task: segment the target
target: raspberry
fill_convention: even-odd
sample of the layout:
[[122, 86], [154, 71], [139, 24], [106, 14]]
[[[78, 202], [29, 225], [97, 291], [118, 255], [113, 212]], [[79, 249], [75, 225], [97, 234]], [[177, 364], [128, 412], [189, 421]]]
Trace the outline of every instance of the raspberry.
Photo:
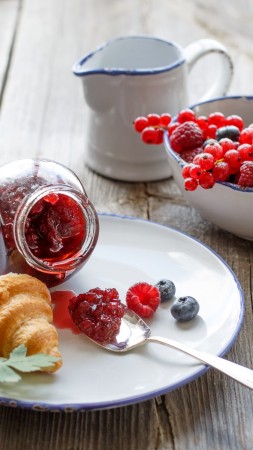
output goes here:
[[170, 141], [172, 149], [180, 154], [184, 150], [188, 150], [199, 147], [203, 144], [203, 135], [202, 131], [199, 127], [195, 122], [189, 121], [190, 122], [185, 122], [177, 126], [177, 127], [173, 132], [170, 137]]
[[189, 163], [193, 162], [194, 157], [199, 154], [203, 152], [203, 149], [200, 147], [197, 148], [184, 150], [180, 153], [180, 157], [186, 162]]
[[161, 301], [159, 289], [155, 286], [149, 284], [145, 282], [140, 282], [135, 284], [129, 288], [126, 294], [126, 301], [128, 308], [132, 310], [136, 313], [143, 318], [150, 318], [154, 313], [158, 307]]
[[253, 187], [253, 161], [246, 161], [244, 162], [243, 162], [240, 168], [240, 173], [238, 181], [238, 185], [244, 187]]
[[94, 340], [100, 342], [108, 342], [112, 341], [114, 336], [118, 333], [121, 323], [121, 319], [125, 312], [125, 306], [120, 302], [118, 293], [116, 289], [107, 289], [103, 290], [99, 288], [94, 288], [85, 293], [81, 294], [70, 299], [69, 306], [69, 312], [74, 323], [81, 331]]

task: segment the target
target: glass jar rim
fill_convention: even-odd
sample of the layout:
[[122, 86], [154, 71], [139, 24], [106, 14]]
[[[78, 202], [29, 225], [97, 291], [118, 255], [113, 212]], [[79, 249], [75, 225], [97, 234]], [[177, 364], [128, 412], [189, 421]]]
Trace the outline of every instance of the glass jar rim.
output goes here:
[[[68, 271], [75, 270], [84, 259], [89, 257], [95, 246], [98, 238], [99, 226], [98, 216], [94, 207], [85, 194], [76, 190], [73, 186], [60, 184], [50, 184], [38, 188], [27, 197], [22, 200], [16, 212], [13, 224], [13, 233], [16, 246], [18, 250], [24, 257], [29, 265], [38, 270], [45, 273], [58, 274]], [[57, 260], [49, 262], [39, 258], [34, 255], [28, 245], [25, 235], [26, 222], [30, 211], [35, 204], [46, 196], [52, 194], [63, 194], [73, 199], [80, 207], [85, 219], [86, 227], [85, 239], [80, 249], [75, 254], [68, 258], [61, 260]]]

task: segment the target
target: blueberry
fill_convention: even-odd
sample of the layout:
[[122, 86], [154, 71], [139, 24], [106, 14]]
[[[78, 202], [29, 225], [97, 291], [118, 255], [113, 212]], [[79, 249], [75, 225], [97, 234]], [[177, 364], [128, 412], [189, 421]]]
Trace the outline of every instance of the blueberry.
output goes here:
[[172, 281], [165, 279], [161, 279], [156, 285], [156, 286], [159, 290], [161, 299], [161, 302], [166, 302], [172, 298], [175, 294], [176, 290], [175, 285]]
[[199, 304], [196, 299], [190, 296], [185, 296], [177, 299], [172, 306], [171, 311], [172, 316], [177, 320], [181, 322], [192, 320], [194, 318], [195, 318], [199, 311]]
[[233, 125], [229, 125], [217, 129], [216, 134], [216, 138], [218, 141], [224, 138], [228, 138], [232, 140], [233, 141], [238, 141], [240, 136], [240, 133], [239, 128]]

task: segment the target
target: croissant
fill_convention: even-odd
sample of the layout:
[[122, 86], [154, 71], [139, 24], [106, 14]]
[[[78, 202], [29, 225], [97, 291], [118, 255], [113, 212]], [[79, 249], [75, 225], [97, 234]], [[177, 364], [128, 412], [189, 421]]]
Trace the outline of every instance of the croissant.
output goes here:
[[[0, 356], [8, 358], [12, 350], [22, 344], [26, 346], [28, 355], [39, 353], [44, 353], [62, 358], [58, 348], [58, 334], [56, 329], [53, 324], [53, 316], [50, 293], [46, 285], [36, 278], [25, 274], [17, 274], [11, 273], [6, 275], [0, 276]], [[53, 372], [60, 368], [62, 361], [61, 359], [52, 366], [41, 370], [48, 372]]]

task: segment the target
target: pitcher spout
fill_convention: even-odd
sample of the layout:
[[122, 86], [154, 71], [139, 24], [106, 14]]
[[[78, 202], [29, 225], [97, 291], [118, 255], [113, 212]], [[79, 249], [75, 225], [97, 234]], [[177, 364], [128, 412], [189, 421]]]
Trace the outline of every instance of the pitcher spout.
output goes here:
[[122, 36], [106, 42], [94, 51], [75, 63], [73, 67], [74, 74], [78, 76], [84, 76], [97, 74], [118, 75], [151, 75], [163, 73], [184, 63], [182, 56], [182, 49], [178, 46], [164, 41], [158, 38], [153, 38], [152, 43], [150, 42], [150, 38], [146, 36]]
[[74, 63], [72, 70], [75, 75], [79, 77], [84, 77], [90, 75], [113, 75], [128, 74], [135, 71], [136, 69], [131, 63], [131, 67], [130, 67], [124, 52], [122, 52], [122, 43], [124, 43], [123, 38], [118, 38], [106, 42], [97, 48], [92, 52], [88, 54], [80, 60]]

